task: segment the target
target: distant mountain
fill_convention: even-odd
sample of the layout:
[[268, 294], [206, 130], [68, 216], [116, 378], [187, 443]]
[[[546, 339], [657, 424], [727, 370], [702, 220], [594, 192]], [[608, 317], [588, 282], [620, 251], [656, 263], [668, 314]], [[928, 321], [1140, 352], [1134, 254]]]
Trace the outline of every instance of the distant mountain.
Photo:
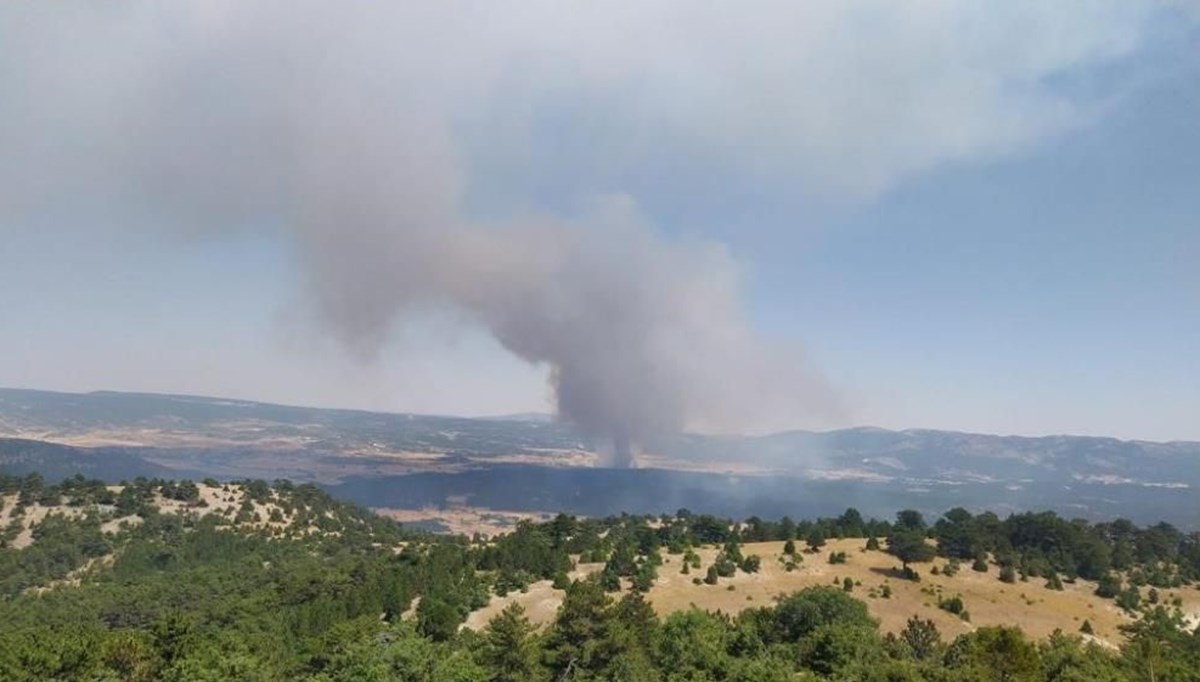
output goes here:
[[402, 507], [469, 503], [510, 509], [598, 513], [674, 511], [679, 506], [719, 506], [729, 513], [806, 506], [806, 514], [826, 513], [838, 504], [892, 510], [905, 505], [939, 512], [952, 505], [1003, 510], [1050, 507], [1069, 514], [1092, 517], [1127, 515], [1150, 521], [1164, 519], [1200, 528], [1200, 442], [1160, 443], [1074, 436], [1016, 437], [927, 430], [846, 429], [827, 432], [796, 431], [760, 436], [681, 435], [640, 456], [642, 470], [617, 472], [595, 468], [599, 460], [589, 439], [543, 414], [479, 419], [297, 407], [203, 397], [102, 392], [80, 395], [0, 388], [0, 435], [86, 447], [76, 464], [95, 467], [100, 455], [112, 459], [112, 471], [93, 468], [89, 474], [113, 480], [112, 472], [151, 467], [231, 478], [285, 478], [320, 482], [367, 505]]
[[142, 477], [178, 477], [187, 473], [150, 462], [122, 448], [104, 448], [84, 449], [39, 441], [0, 438], [0, 473], [12, 475], [24, 475], [35, 471], [50, 480], [58, 480], [80, 474], [88, 478], [94, 478], [114, 482]]

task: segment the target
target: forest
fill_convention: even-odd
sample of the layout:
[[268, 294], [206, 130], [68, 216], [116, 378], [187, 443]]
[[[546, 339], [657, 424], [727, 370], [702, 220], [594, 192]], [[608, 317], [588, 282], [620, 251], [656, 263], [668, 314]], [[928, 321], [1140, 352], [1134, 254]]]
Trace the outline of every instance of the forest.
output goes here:
[[[33, 474], [0, 477], [0, 511], [9, 524], [0, 530], [0, 679], [7, 680], [745, 680], [1129, 680], [1200, 680], [1200, 634], [1157, 592], [1200, 581], [1200, 536], [1163, 524], [1141, 527], [1124, 520], [1096, 523], [1037, 512], [1000, 517], [956, 508], [929, 522], [912, 509], [887, 520], [867, 519], [851, 508], [836, 517], [801, 520], [728, 519], [682, 509], [672, 515], [581, 518], [561, 514], [546, 523], [522, 522], [498, 537], [438, 536], [412, 530], [331, 497], [313, 486], [279, 481], [195, 482], [140, 478], [115, 487], [77, 476], [53, 483]], [[769, 540], [783, 541], [799, 564], [833, 538], [863, 538], [864, 551], [891, 552], [907, 579], [920, 581], [934, 555], [969, 568], [999, 565], [1001, 581], [1037, 581], [1050, 589], [1082, 579], [1097, 582], [1097, 593], [1133, 615], [1120, 650], [1106, 648], [1073, 631], [1034, 642], [1015, 627], [980, 627], [954, 638], [944, 637], [933, 622], [912, 617], [903, 631], [883, 634], [862, 601], [838, 586], [809, 587], [735, 615], [691, 609], [657, 615], [645, 595], [669, 556], [682, 570], [699, 569], [695, 548], [719, 546], [718, 560], [693, 579], [715, 585], [734, 573], [759, 571], [759, 560], [744, 545]], [[537, 580], [549, 580], [565, 594], [554, 621], [539, 629], [513, 604], [478, 631], [461, 627], [467, 615], [496, 595], [522, 590]], [[578, 562], [603, 562], [603, 568], [587, 577], [571, 577]], [[36, 510], [46, 515], [32, 527], [22, 519]], [[33, 528], [26, 544], [18, 540], [25, 528]], [[216, 511], [212, 500], [233, 501]]]

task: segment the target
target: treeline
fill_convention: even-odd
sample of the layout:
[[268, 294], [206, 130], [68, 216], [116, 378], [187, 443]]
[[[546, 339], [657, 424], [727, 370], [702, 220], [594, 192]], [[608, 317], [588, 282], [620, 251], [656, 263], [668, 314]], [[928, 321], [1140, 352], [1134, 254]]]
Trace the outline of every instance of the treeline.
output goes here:
[[[1029, 642], [1016, 627], [983, 627], [947, 641], [932, 621], [911, 619], [900, 633], [882, 636], [863, 604], [837, 588], [813, 587], [780, 598], [775, 605], [747, 610], [735, 617], [692, 609], [659, 618], [638, 591], [614, 599], [595, 578], [570, 583], [554, 622], [538, 632], [516, 604], [505, 609], [480, 632], [427, 633], [418, 621], [381, 619], [345, 606], [332, 620], [303, 622], [252, 578], [243, 590], [264, 600], [219, 603], [199, 613], [169, 609], [140, 627], [129, 624], [108, 629], [45, 626], [0, 636], [0, 674], [7, 680], [243, 680], [249, 682], [290, 679], [318, 682], [530, 682], [619, 680], [765, 682], [820, 679], [868, 682], [1050, 682], [1191, 681], [1200, 665], [1200, 637], [1186, 633], [1161, 608], [1126, 628], [1130, 641], [1117, 652], [1059, 632], [1040, 643]], [[273, 637], [296, 638], [294, 650], [284, 657]], [[239, 606], [214, 627], [212, 610]]]
[[941, 555], [951, 560], [952, 571], [962, 562], [981, 572], [998, 565], [1000, 581], [1044, 580], [1047, 587], [1057, 589], [1080, 578], [1100, 582], [1096, 593], [1132, 610], [1140, 604], [1139, 587], [1174, 588], [1200, 580], [1200, 535], [1184, 533], [1166, 523], [1141, 528], [1125, 520], [1098, 523], [1064, 519], [1051, 512], [1014, 514], [1002, 520], [993, 513], [974, 515], [962, 508], [950, 510], [930, 525], [918, 511], [901, 510], [893, 521], [865, 519], [853, 508], [839, 516], [799, 522], [786, 518], [769, 522], [753, 516], [741, 523], [680, 509], [674, 516], [625, 516], [583, 520], [563, 514], [541, 525], [523, 521], [513, 532], [489, 542], [475, 537], [479, 568], [495, 572], [500, 594], [540, 579], [552, 579], [561, 587], [574, 556], [584, 562], [605, 563], [600, 582], [614, 592], [622, 587], [621, 578], [630, 579], [633, 589], [648, 590], [662, 563], [662, 553], [683, 555], [683, 573], [700, 566], [692, 550], [704, 545], [722, 548], [709, 573], [694, 579], [712, 582], [737, 570], [758, 571], [758, 558], [741, 551], [744, 542], [783, 541], [791, 566], [803, 560], [800, 551], [817, 552], [832, 538], [863, 538], [867, 549], [885, 549], [896, 556], [908, 578], [919, 579], [919, 570], [912, 566]]

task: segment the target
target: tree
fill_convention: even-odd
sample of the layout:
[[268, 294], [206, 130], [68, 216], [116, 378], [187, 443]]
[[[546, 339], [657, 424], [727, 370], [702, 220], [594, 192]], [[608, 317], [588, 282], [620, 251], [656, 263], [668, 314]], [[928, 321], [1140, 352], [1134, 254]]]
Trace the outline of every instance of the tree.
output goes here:
[[796, 523], [790, 516], [785, 516], [780, 520], [779, 529], [780, 538], [784, 540], [794, 540], [796, 537]]
[[460, 617], [456, 609], [445, 599], [432, 595], [426, 595], [421, 599], [417, 609], [417, 620], [419, 632], [435, 641], [444, 641], [452, 638], [457, 631], [460, 621]]
[[973, 516], [962, 507], [949, 510], [934, 526], [934, 535], [937, 540], [939, 553], [944, 556], [970, 560], [982, 550], [982, 539], [978, 536]]
[[780, 598], [770, 618], [771, 622], [764, 633], [764, 639], [768, 642], [795, 642], [810, 634], [820, 627], [836, 623], [871, 629], [876, 627], [875, 621], [870, 617], [865, 604], [837, 588], [819, 586], [807, 588]]
[[887, 540], [889, 553], [897, 557], [902, 563], [905, 573], [909, 572], [908, 563], [931, 561], [935, 555], [935, 549], [926, 542], [926, 526], [920, 513], [913, 510], [906, 510], [898, 513], [896, 522], [893, 526]]
[[480, 662], [490, 673], [490, 679], [495, 682], [523, 682], [541, 679], [543, 675], [538, 660], [538, 649], [532, 639], [533, 629], [525, 614], [525, 608], [514, 602], [489, 622], [483, 633], [483, 645], [480, 652]]
[[901, 561], [904, 568], [908, 570], [908, 564], [913, 563], [931, 561], [935, 555], [935, 549], [927, 544], [923, 533], [911, 530], [894, 531], [888, 539], [888, 552], [896, 557]]
[[946, 656], [948, 667], [966, 671], [970, 678], [998, 682], [1033, 682], [1042, 680], [1041, 663], [1037, 648], [1028, 642], [1018, 628], [1002, 626], [998, 627], [982, 627], [971, 633], [960, 636], [951, 646]]
[[817, 551], [826, 544], [826, 537], [823, 529], [818, 525], [815, 524], [807, 536], [806, 541], [810, 551], [816, 552]]
[[590, 579], [574, 582], [568, 589], [553, 626], [550, 631], [546, 646], [556, 676], [561, 675], [573, 666], [594, 670], [603, 665], [605, 657], [600, 645], [606, 638], [609, 625], [608, 607], [612, 604], [612, 600], [597, 581]]
[[1014, 567], [1010, 564], [1004, 564], [999, 571], [999, 581], [1007, 583], [1015, 583], [1016, 579], [1016, 575]]
[[943, 646], [940, 633], [932, 620], [922, 620], [914, 616], [908, 619], [906, 626], [900, 633], [899, 640], [904, 646], [909, 655], [916, 660], [931, 660], [939, 654]]
[[843, 537], [863, 537], [865, 528], [864, 521], [860, 512], [854, 508], [848, 508], [838, 519], [837, 524]]
[[1106, 574], [1100, 578], [1094, 595], [1104, 598], [1114, 598], [1121, 592], [1122, 586], [1120, 578], [1113, 574]]

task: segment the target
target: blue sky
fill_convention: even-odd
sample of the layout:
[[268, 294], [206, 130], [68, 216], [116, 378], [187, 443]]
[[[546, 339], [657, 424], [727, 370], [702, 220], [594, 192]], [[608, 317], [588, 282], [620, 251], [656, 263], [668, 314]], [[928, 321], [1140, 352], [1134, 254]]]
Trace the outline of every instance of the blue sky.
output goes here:
[[[532, 214], [584, 222], [595, 196], [623, 196], [668, 252], [678, 240], [719, 244], [742, 277], [737, 297], [753, 334], [802, 347], [807, 366], [823, 377], [838, 408], [778, 423], [811, 428], [864, 424], [1030, 434], [1081, 433], [1150, 439], [1200, 439], [1200, 155], [1200, 24], [1193, 8], [1157, 3], [1079, 3], [1069, 12], [1022, 5], [994, 17], [988, 3], [947, 3], [940, 14], [901, 17], [870, 3], [843, 12], [834, 3], [810, 17], [763, 4], [760, 19], [701, 17], [672, 24], [666, 2], [661, 13], [616, 3], [604, 14], [562, 18], [550, 4], [479, 34], [484, 46], [390, 53], [374, 43], [372, 25], [406, 17], [365, 17], [338, 27], [357, 40], [341, 60], [407, 83], [400, 128], [339, 107], [334, 119], [372, 132], [365, 153], [406, 155], [433, 180], [407, 195], [406, 207], [451, 186], [455, 213], [481, 223], [529, 219]], [[382, 338], [369, 354], [345, 346], [345, 329], [325, 325], [308, 289], [314, 278], [346, 279], [314, 255], [337, 230], [292, 228], [308, 206], [274, 193], [270, 165], [251, 155], [246, 170], [206, 151], [206, 141], [238, 142], [243, 119], [283, 110], [307, 123], [303, 99], [231, 105], [222, 100], [192, 135], [174, 136], [168, 123], [261, 82], [244, 75], [265, 56], [295, 57], [285, 40], [263, 48], [252, 27], [267, 20], [219, 3], [223, 11], [95, 17], [76, 6], [77, 25], [98, 37], [78, 53], [98, 63], [93, 74], [18, 44], [0, 76], [29, 106], [0, 105], [9, 193], [0, 192], [0, 385], [66, 390], [118, 389], [199, 393], [294, 403], [440, 413], [488, 414], [555, 409], [546, 362], [530, 363], [513, 355], [535, 353], [496, 330], [491, 306], [474, 316], [434, 295], [381, 319]], [[0, 43], [18, 29], [62, 40], [60, 15], [0, 10]], [[167, 55], [164, 36], [176, 29], [198, 55], [213, 45], [256, 45], [223, 61]], [[189, 160], [180, 187], [144, 174], [143, 158]], [[306, 83], [305, 95], [381, 87], [365, 77]], [[135, 49], [110, 55], [100, 39], [128, 29]], [[613, 45], [645, 35], [659, 41], [626, 55]], [[141, 72], [161, 54], [171, 84]], [[287, 159], [304, 158], [290, 136], [278, 143]], [[456, 26], [452, 15], [420, 16], [436, 27]], [[816, 28], [773, 34], [783, 19]], [[446, 64], [429, 71], [412, 65], [433, 54]], [[608, 17], [620, 28], [613, 37], [594, 25]], [[93, 78], [117, 74], [110, 92]], [[158, 101], [183, 94], [187, 109]], [[270, 20], [271, 39], [289, 31]]]

